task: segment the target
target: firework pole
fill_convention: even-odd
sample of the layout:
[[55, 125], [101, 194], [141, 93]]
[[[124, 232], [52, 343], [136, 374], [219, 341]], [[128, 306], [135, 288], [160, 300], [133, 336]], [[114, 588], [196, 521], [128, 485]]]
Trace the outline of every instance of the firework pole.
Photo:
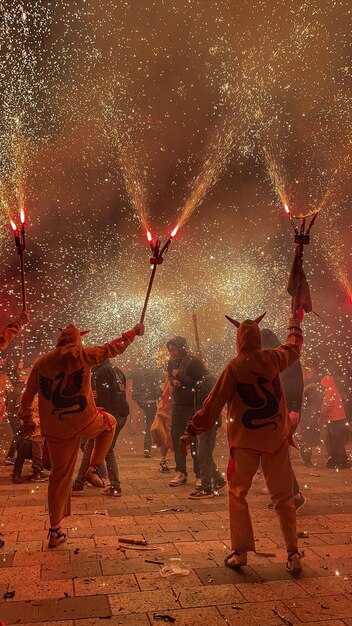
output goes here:
[[[303, 311], [309, 312], [311, 310], [311, 304], [308, 284], [305, 277], [303, 269], [304, 246], [310, 244], [310, 233], [311, 229], [314, 224], [317, 217], [317, 213], [314, 214], [307, 228], [306, 227], [306, 220], [307, 216], [303, 216], [295, 217], [291, 212], [287, 204], [285, 204], [284, 209], [289, 218], [295, 234], [294, 241], [296, 245], [294, 262], [292, 279], [293, 279], [292, 306], [292, 314], [294, 318], [298, 318], [301, 322], [303, 319]], [[294, 220], [300, 219], [300, 225], [298, 226]], [[309, 306], [306, 301], [306, 309], [303, 301], [309, 299]]]
[[196, 347], [197, 355], [202, 358], [202, 353], [200, 345], [199, 331], [198, 326], [198, 321], [196, 313], [194, 309], [192, 316], [193, 325], [194, 331], [194, 335]]
[[144, 323], [145, 316], [153, 285], [156, 273], [157, 266], [162, 264], [164, 260], [163, 256], [167, 251], [171, 243], [177, 232], [179, 227], [177, 225], [171, 233], [168, 239], [162, 248], [161, 245], [161, 240], [157, 238], [154, 242], [150, 231], [147, 231], [147, 238], [149, 242], [152, 253], [152, 257], [150, 259], [150, 263], [153, 267], [150, 278], [147, 290], [143, 308], [140, 320], [140, 323]]
[[22, 293], [22, 304], [23, 312], [27, 310], [26, 277], [25, 276], [24, 254], [26, 246], [25, 219], [25, 214], [22, 208], [20, 215], [21, 226], [19, 231], [16, 224], [11, 220], [11, 225], [14, 235], [16, 248], [20, 258], [21, 283]]

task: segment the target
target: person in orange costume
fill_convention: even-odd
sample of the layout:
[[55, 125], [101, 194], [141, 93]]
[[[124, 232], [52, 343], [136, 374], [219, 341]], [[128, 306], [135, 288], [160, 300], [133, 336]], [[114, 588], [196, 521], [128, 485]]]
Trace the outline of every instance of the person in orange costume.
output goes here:
[[228, 318], [238, 329], [237, 336], [238, 355], [227, 366], [201, 408], [190, 421], [180, 441], [181, 450], [186, 453], [188, 444], [196, 435], [209, 430], [213, 427], [224, 405], [228, 404], [227, 432], [230, 450], [230, 459], [228, 468], [230, 524], [232, 551], [225, 559], [226, 566], [236, 569], [247, 563], [247, 551], [255, 551], [254, 535], [246, 497], [254, 476], [261, 462], [266, 484], [278, 515], [288, 554], [286, 570], [294, 574], [302, 571], [297, 543], [296, 515], [294, 503], [292, 469], [289, 454], [289, 443], [292, 427], [279, 377], [280, 373], [298, 359], [303, 340], [299, 321], [293, 318], [289, 322], [289, 334], [285, 344], [275, 349], [262, 350], [259, 323], [265, 314], [255, 320], [247, 320], [241, 323]]
[[10, 344], [19, 332], [23, 326], [29, 323], [29, 316], [27, 311], [22, 311], [16, 320], [4, 327], [0, 333], [0, 352], [4, 351]]
[[46, 438], [52, 467], [48, 489], [48, 502], [50, 522], [49, 536], [49, 547], [55, 547], [66, 540], [66, 535], [61, 530], [60, 521], [71, 514], [71, 490], [73, 474], [82, 437], [95, 439], [90, 468], [94, 471], [104, 460], [113, 438], [116, 422], [113, 416], [96, 407], [91, 386], [91, 367], [124, 352], [137, 335], [144, 335], [144, 324], [137, 324], [133, 329], [125, 333], [119, 338], [102, 346], [84, 348], [81, 339], [82, 333], [75, 326], [71, 325], [62, 330], [54, 350], [40, 357], [35, 363], [30, 374], [21, 402], [19, 417], [23, 422], [26, 433], [31, 434], [36, 427], [33, 415], [33, 402], [37, 393], [39, 397], [39, 413], [42, 435]]

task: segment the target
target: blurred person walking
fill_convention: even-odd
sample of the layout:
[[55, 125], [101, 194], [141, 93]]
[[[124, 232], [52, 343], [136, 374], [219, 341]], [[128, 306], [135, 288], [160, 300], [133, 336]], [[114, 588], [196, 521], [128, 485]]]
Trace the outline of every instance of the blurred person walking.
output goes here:
[[341, 395], [334, 379], [331, 375], [327, 375], [322, 378], [321, 383], [325, 389], [323, 401], [321, 408], [321, 415], [324, 423], [325, 441], [328, 457], [326, 461], [326, 467], [333, 469], [344, 469], [349, 467], [345, 444], [348, 433], [348, 425], [346, 421], [346, 415]]

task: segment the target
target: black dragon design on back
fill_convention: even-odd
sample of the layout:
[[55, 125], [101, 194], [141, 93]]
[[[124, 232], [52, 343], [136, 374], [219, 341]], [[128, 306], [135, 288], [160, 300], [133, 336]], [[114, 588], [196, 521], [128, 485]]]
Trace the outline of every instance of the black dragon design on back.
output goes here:
[[[250, 409], [243, 414], [242, 421], [244, 427], [250, 429], [258, 429], [271, 426], [274, 431], [278, 427], [278, 423], [283, 417], [278, 414], [279, 408], [279, 403], [282, 396], [282, 391], [279, 376], [278, 374], [272, 382], [261, 374], [251, 373], [257, 376], [256, 384], [244, 383], [237, 383], [237, 392], [242, 400]], [[266, 385], [272, 386], [274, 393], [271, 392]], [[258, 387], [261, 393], [258, 393]]]
[[39, 375], [39, 389], [44, 398], [52, 403], [53, 407], [52, 414], [54, 415], [58, 414], [59, 419], [64, 420], [63, 416], [83, 411], [87, 405], [87, 399], [82, 395], [78, 395], [82, 388], [84, 376], [84, 367], [68, 375], [65, 387], [62, 389], [64, 378], [65, 380], [65, 372], [61, 372], [55, 376], [55, 380]]

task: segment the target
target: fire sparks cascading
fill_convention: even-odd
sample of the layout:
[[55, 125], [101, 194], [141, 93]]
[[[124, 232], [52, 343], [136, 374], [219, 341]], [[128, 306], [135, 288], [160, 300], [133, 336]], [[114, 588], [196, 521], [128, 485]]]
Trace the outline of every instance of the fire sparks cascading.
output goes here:
[[[1, 57], [1, 84], [6, 85], [6, 93], [1, 96], [1, 187], [12, 215], [20, 208], [22, 191], [17, 192], [18, 201], [9, 200], [8, 181], [19, 180], [13, 172], [23, 171], [31, 218], [31, 250], [27, 263], [33, 266], [30, 289], [33, 314], [31, 354], [49, 346], [56, 326], [71, 321], [96, 328], [91, 341], [108, 340], [121, 327], [135, 323], [139, 316], [145, 291], [144, 254], [130, 211], [124, 209], [126, 195], [146, 230], [159, 218], [166, 227], [178, 215], [177, 225], [182, 225], [203, 202], [237, 150], [238, 162], [204, 208], [204, 215], [211, 205], [212, 216], [204, 225], [194, 219], [173, 249], [167, 272], [161, 272], [150, 306], [150, 319], [154, 320], [143, 349], [147, 358], [153, 356], [170, 332], [191, 332], [192, 306], [198, 309], [200, 332], [206, 327], [205, 350], [219, 369], [223, 363], [227, 338], [223, 312], [248, 317], [271, 305], [278, 312], [269, 322], [278, 330], [285, 327], [288, 249], [281, 237], [279, 219], [268, 220], [269, 191], [261, 173], [263, 144], [277, 167], [288, 206], [317, 206], [329, 187], [327, 183], [335, 156], [336, 141], [330, 141], [337, 127], [337, 140], [345, 138], [347, 101], [343, 95], [346, 61], [336, 53], [335, 40], [343, 44], [343, 33], [325, 34], [338, 9], [304, 1], [293, 15], [282, 8], [248, 7], [248, 21], [240, 11], [234, 20], [234, 6], [181, 5], [172, 1], [153, 14], [126, 1], [121, 9], [111, 0], [100, 7], [94, 1], [50, 4], [49, 9], [38, 1], [30, 0], [25, 13], [17, 7], [8, 11], [0, 29], [10, 56]], [[11, 268], [5, 252], [14, 250], [8, 239], [3, 242], [6, 292], [3, 310], [6, 319], [17, 306]], [[314, 329], [314, 323], [307, 319], [308, 352], [328, 344], [333, 352], [334, 338]], [[105, 158], [112, 145], [116, 147], [125, 189], [123, 200], [108, 195], [118, 187], [116, 158]], [[28, 148], [22, 171], [10, 151], [18, 134]], [[312, 284], [327, 285], [317, 258], [310, 266]], [[347, 268], [346, 240], [340, 245], [341, 267]], [[318, 233], [324, 248], [325, 222], [319, 217]], [[105, 136], [97, 139], [96, 120], [101, 117]], [[7, 214], [2, 232], [8, 238], [7, 209], [2, 202], [2, 215]], [[337, 184], [325, 199], [325, 207], [334, 200]], [[320, 160], [326, 174], [318, 176], [314, 163]], [[302, 149], [301, 134], [307, 146], [309, 138], [314, 150]], [[342, 327], [347, 326], [343, 310], [338, 315]], [[328, 97], [323, 94], [331, 69]], [[322, 68], [310, 66], [322, 56]], [[166, 181], [159, 198], [152, 186], [162, 188]], [[174, 46], [176, 30], [183, 35]], [[208, 110], [202, 107], [205, 100], [211, 100]], [[256, 189], [253, 199], [249, 199], [249, 189]], [[229, 32], [230, 22], [239, 32]], [[343, 217], [345, 208], [342, 202], [339, 211]]]

